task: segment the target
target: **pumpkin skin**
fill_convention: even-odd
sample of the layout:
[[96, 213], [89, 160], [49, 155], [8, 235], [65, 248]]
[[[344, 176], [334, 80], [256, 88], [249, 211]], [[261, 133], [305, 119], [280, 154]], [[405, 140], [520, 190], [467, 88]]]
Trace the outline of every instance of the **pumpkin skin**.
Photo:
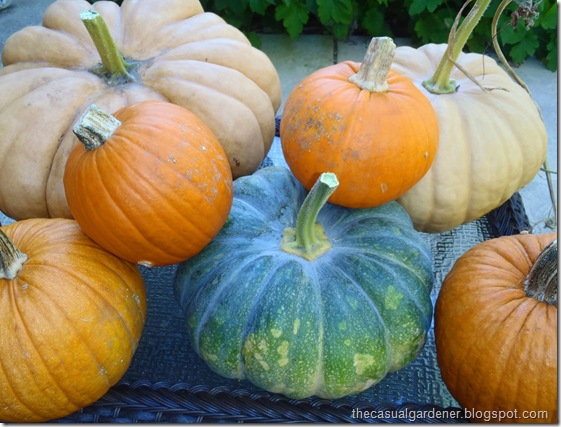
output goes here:
[[[0, 209], [8, 216], [15, 219], [35, 217], [72, 217], [65, 198], [62, 179], [67, 155], [78, 142], [70, 130], [78, 118], [92, 102], [111, 114], [126, 105], [146, 100], [165, 100], [189, 109], [210, 127], [223, 146], [235, 177], [251, 173], [257, 169], [272, 144], [275, 132], [275, 113], [281, 102], [280, 80], [274, 66], [265, 54], [252, 46], [245, 35], [216, 15], [204, 12], [199, 2], [192, 0], [124, 0], [121, 7], [110, 1], [100, 1], [92, 5], [84, 0], [57, 0], [46, 9], [41, 26], [29, 26], [15, 33], [6, 41], [2, 53], [4, 68], [0, 70]], [[89, 9], [97, 11], [105, 20], [119, 50], [128, 63], [133, 64], [131, 72], [136, 81], [108, 82], [108, 77], [94, 74], [93, 69], [99, 65], [100, 57], [80, 17], [81, 11]]]
[[146, 296], [142, 277], [136, 266], [120, 259], [102, 249], [86, 236], [75, 221], [67, 219], [31, 219], [6, 225], [0, 229], [28, 257], [14, 279], [0, 278], [0, 367], [0, 422], [40, 422], [65, 416], [93, 403], [104, 395], [122, 377], [129, 366], [140, 339], [146, 316]]
[[409, 47], [397, 47], [392, 69], [413, 81], [430, 101], [438, 117], [440, 136], [439, 148], [435, 160], [427, 174], [411, 189], [398, 199], [411, 216], [417, 230], [428, 232], [440, 232], [450, 230], [462, 224], [476, 220], [501, 205], [535, 177], [545, 160], [547, 152], [547, 133], [539, 111], [529, 94], [511, 78], [492, 58], [477, 53], [461, 53], [456, 62], [483, 86], [492, 90], [485, 92], [457, 68], [452, 69], [451, 76], [459, 86], [456, 92], [443, 95], [432, 94], [421, 85], [433, 75], [447, 48], [447, 44], [428, 44], [416, 49]]
[[[543, 302], [526, 294], [523, 284], [536, 260], [544, 248], [557, 237], [557, 233], [539, 235], [522, 235], [506, 236], [484, 242], [471, 249], [459, 258], [445, 279], [437, 299], [435, 310], [435, 332], [437, 356], [443, 380], [454, 397], [465, 408], [483, 412], [473, 421], [483, 421], [482, 416], [490, 416], [492, 421], [498, 421], [498, 411], [517, 411], [517, 418], [503, 413], [503, 422], [557, 422], [557, 304]], [[547, 418], [522, 418], [525, 411], [547, 411]]]
[[184, 260], [199, 252], [218, 232], [227, 219], [233, 199], [231, 171], [225, 154], [219, 142], [207, 126], [194, 115], [182, 107], [163, 101], [146, 101], [119, 109], [114, 116], [122, 123], [103, 145], [88, 151], [83, 144], [77, 145], [68, 157], [64, 179], [64, 185], [71, 212], [86, 234], [102, 247], [128, 261], [149, 266], [171, 265]]
[[[284, 156], [291, 171], [306, 188], [310, 189], [323, 171], [336, 173], [341, 187], [330, 197], [330, 202], [349, 208], [365, 208], [374, 207], [396, 199], [408, 190], [426, 174], [432, 163], [438, 147], [438, 125], [435, 113], [424, 95], [406, 78], [390, 70], [387, 79], [387, 87], [382, 91], [372, 91], [348, 80], [359, 72], [361, 63], [346, 61], [316, 71], [303, 80], [289, 95], [286, 101], [280, 126], [280, 135]], [[372, 43], [363, 62], [374, 61], [376, 55], [382, 55], [386, 52], [371, 51]]]
[[262, 389], [296, 398], [314, 395], [327, 398], [337, 398], [364, 390], [381, 380], [388, 372], [400, 369], [413, 360], [423, 347], [432, 316], [431, 290], [433, 281], [430, 249], [414, 230], [406, 212], [395, 202], [371, 209], [353, 210], [326, 203], [317, 218], [332, 245], [331, 249], [313, 261], [282, 251], [280, 245], [285, 227], [292, 227], [306, 191], [287, 168], [271, 166], [260, 170], [250, 176], [234, 181], [235, 198], [229, 219], [219, 234], [199, 255], [179, 264], [174, 285], [178, 302], [185, 312], [187, 329], [195, 350], [215, 372], [227, 378], [247, 379]]

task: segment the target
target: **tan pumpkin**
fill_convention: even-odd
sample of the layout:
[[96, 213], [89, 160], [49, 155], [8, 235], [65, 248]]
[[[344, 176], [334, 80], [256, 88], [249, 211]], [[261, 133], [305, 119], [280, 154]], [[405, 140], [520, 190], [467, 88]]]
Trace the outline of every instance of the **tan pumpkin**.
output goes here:
[[417, 229], [426, 232], [440, 232], [477, 219], [499, 206], [535, 177], [545, 160], [547, 151], [547, 133], [539, 110], [529, 93], [517, 83], [490, 57], [475, 53], [461, 53], [462, 48], [474, 25], [485, 10], [487, 1], [477, 1], [473, 12], [463, 22], [449, 44], [428, 44], [416, 49], [409, 47], [397, 47], [392, 68], [404, 76], [410, 78], [431, 102], [438, 117], [440, 136], [439, 148], [430, 170], [416, 185], [398, 200], [410, 214]]
[[437, 355], [442, 377], [450, 392], [466, 410], [466, 415], [474, 421], [533, 422], [557, 423], [558, 411], [557, 305], [558, 281], [557, 232], [547, 234], [505, 236], [487, 241], [475, 246], [459, 258], [443, 282], [435, 307], [435, 334]]
[[68, 415], [100, 399], [124, 374], [131, 362], [142, 333], [146, 316], [146, 295], [142, 277], [136, 266], [120, 259], [104, 250], [87, 237], [74, 220], [40, 218], [16, 222], [0, 228], [0, 422], [36, 422], [50, 420]]
[[265, 54], [252, 46], [242, 33], [215, 14], [205, 12], [197, 0], [124, 0], [121, 7], [110, 1], [98, 1], [93, 6], [84, 0], [57, 0], [46, 9], [41, 26], [29, 26], [15, 33], [6, 41], [2, 54], [3, 67], [0, 71], [0, 208], [7, 216], [17, 219], [32, 217], [71, 217], [65, 198], [62, 180], [66, 159], [77, 140], [70, 130], [75, 122], [92, 102], [111, 114], [126, 105], [146, 100], [166, 100], [189, 109], [211, 128], [226, 152], [234, 177], [248, 174], [257, 169], [272, 144], [275, 131], [275, 114], [281, 102], [280, 80], [274, 66]]

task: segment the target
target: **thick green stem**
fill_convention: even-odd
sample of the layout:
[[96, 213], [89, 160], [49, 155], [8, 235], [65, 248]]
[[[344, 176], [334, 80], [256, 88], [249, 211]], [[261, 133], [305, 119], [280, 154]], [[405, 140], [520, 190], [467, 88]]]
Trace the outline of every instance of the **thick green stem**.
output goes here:
[[[462, 51], [467, 41], [489, 5], [491, 0], [476, 0], [474, 5], [459, 27], [456, 30], [456, 24], [453, 27], [451, 31], [447, 49], [433, 76], [430, 79], [423, 82], [423, 86], [430, 92], [436, 94], [454, 93], [457, 87], [456, 83], [450, 76], [458, 58]], [[456, 22], [458, 22], [462, 11], [459, 12]]]
[[104, 144], [122, 124], [120, 121], [94, 104], [91, 104], [88, 108], [82, 115], [73, 128], [73, 132], [82, 143], [87, 151], [93, 150]]
[[349, 81], [357, 85], [362, 89], [372, 92], [386, 92], [388, 88], [387, 78], [395, 55], [396, 46], [391, 38], [387, 37], [378, 37], [372, 39], [367, 50], [367, 52], [361, 64], [358, 72], [349, 78]]
[[0, 279], [6, 279], [10, 280], [15, 278], [25, 262], [28, 258], [26, 254], [22, 253], [0, 228]]
[[284, 230], [281, 248], [285, 252], [297, 255], [307, 260], [312, 261], [328, 251], [332, 247], [326, 236], [321, 225], [316, 222], [318, 213], [339, 185], [337, 178], [334, 173], [323, 173], [319, 178], [310, 191], [303, 203], [298, 214], [295, 228], [289, 227]]
[[130, 73], [129, 66], [119, 51], [115, 43], [103, 18], [94, 10], [87, 10], [81, 13], [81, 18], [100, 56], [102, 64], [101, 68], [96, 73], [108, 76], [108, 82], [111, 84], [134, 81], [134, 77]]
[[555, 305], [557, 304], [558, 282], [558, 256], [557, 239], [545, 247], [541, 254], [537, 258], [524, 284], [524, 290], [527, 295], [540, 301]]

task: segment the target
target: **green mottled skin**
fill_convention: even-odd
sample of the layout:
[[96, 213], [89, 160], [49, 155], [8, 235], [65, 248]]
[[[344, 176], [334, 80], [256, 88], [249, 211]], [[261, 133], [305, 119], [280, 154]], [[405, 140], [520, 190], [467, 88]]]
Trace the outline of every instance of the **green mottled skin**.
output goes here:
[[312, 261], [283, 252], [280, 248], [284, 228], [294, 226], [299, 207], [307, 193], [286, 168], [269, 167], [235, 181], [233, 207], [229, 218], [221, 232], [200, 254], [179, 265], [175, 282], [175, 290], [179, 303], [185, 309], [189, 333], [195, 349], [215, 372], [230, 378], [246, 378], [261, 388], [296, 398], [312, 397], [337, 398], [361, 391], [380, 381], [389, 372], [400, 369], [412, 361], [421, 350], [432, 318], [431, 292], [433, 281], [430, 248], [415, 230], [405, 210], [395, 202], [371, 209], [347, 209], [326, 203], [317, 217], [332, 245], [328, 252]]

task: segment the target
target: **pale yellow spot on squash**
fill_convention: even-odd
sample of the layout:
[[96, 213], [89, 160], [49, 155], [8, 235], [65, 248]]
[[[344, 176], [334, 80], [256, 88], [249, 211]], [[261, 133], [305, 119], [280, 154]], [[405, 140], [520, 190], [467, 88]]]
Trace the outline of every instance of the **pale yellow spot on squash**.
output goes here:
[[283, 341], [279, 347], [277, 349], [277, 353], [282, 357], [278, 360], [278, 364], [281, 368], [282, 367], [287, 365], [289, 361], [288, 359], [289, 343], [288, 341]]
[[389, 286], [385, 298], [385, 302], [386, 308], [391, 309], [397, 309], [399, 306], [400, 302], [403, 297], [403, 294], [396, 290], [394, 286]]
[[268, 371], [270, 368], [267, 362], [266, 362], [262, 360], [259, 361], [259, 362], [262, 368], [266, 371]]
[[204, 356], [205, 359], [216, 362], [218, 360], [218, 356], [216, 354], [212, 354], [204, 352], [203, 356]]
[[294, 322], [293, 329], [293, 334], [296, 335], [298, 333], [300, 325], [300, 319], [296, 319]]
[[278, 338], [282, 335], [282, 330], [276, 329], [271, 329], [271, 335], [272, 333], [273, 337]]
[[355, 367], [355, 371], [358, 375], [362, 375], [370, 366], [374, 364], [375, 361], [373, 356], [368, 354], [360, 354], [358, 353], [354, 355], [353, 362], [353, 366]]
[[343, 321], [344, 322], [339, 323], [339, 329], [343, 331], [347, 330], [347, 322]]

